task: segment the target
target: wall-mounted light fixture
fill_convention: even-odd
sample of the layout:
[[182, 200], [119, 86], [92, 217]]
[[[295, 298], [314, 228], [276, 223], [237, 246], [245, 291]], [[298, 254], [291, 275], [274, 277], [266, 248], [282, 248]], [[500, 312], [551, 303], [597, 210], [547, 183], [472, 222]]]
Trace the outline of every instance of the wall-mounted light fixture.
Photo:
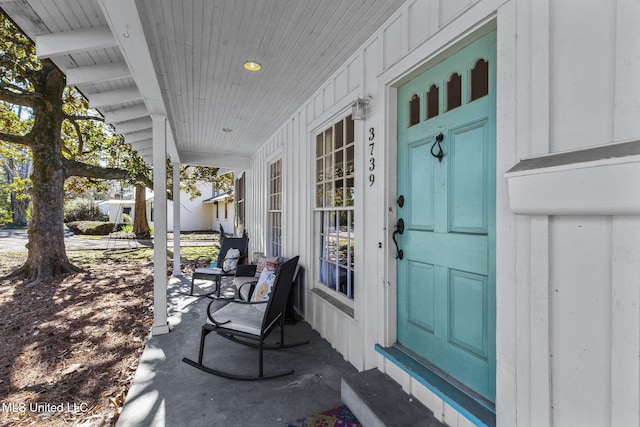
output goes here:
[[366, 119], [368, 107], [371, 101], [371, 96], [368, 96], [364, 98], [358, 98], [352, 105], [352, 116], [353, 120], [364, 120]]

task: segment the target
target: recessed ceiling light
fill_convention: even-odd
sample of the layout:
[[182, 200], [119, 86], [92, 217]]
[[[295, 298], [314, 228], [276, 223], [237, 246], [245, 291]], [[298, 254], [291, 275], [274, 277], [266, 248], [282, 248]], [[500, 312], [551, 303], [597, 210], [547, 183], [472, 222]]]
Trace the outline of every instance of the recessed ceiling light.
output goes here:
[[255, 72], [260, 70], [262, 68], [261, 64], [253, 61], [248, 61], [244, 63], [244, 67], [246, 70]]
[[232, 132], [233, 129], [229, 128], [226, 128], [226, 127], [222, 129], [224, 133], [225, 132], [227, 133]]

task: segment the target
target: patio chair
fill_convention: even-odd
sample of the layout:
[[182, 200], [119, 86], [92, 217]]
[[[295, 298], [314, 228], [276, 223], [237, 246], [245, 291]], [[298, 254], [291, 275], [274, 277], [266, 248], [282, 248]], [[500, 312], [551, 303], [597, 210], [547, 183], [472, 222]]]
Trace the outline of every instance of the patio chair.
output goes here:
[[[197, 363], [189, 358], [182, 358], [183, 362], [191, 365], [205, 372], [230, 379], [245, 380], [257, 380], [274, 378], [292, 374], [293, 370], [280, 371], [265, 376], [263, 366], [263, 349], [283, 349], [305, 344], [309, 341], [285, 345], [284, 334], [284, 321], [286, 304], [292, 284], [294, 274], [299, 257], [297, 256], [278, 267], [269, 300], [262, 303], [254, 303], [234, 300], [211, 315], [208, 309], [208, 316], [211, 323], [204, 324], [202, 328], [198, 359]], [[258, 375], [246, 375], [230, 373], [205, 366], [202, 362], [206, 335], [212, 332], [237, 343], [258, 348]], [[278, 344], [272, 345], [266, 345], [265, 340], [274, 329], [279, 326], [280, 330], [280, 340]]]
[[[215, 293], [217, 298], [221, 298], [221, 285], [222, 277], [227, 276], [234, 276], [237, 265], [243, 263], [248, 255], [248, 237], [241, 237], [239, 238], [223, 238], [215, 267], [209, 268], [196, 268], [192, 276], [190, 292], [189, 296], [210, 296]], [[194, 285], [196, 279], [205, 279], [214, 281], [215, 287], [213, 291], [205, 294], [200, 294], [194, 295]], [[239, 255], [228, 257], [229, 249], [238, 249]]]

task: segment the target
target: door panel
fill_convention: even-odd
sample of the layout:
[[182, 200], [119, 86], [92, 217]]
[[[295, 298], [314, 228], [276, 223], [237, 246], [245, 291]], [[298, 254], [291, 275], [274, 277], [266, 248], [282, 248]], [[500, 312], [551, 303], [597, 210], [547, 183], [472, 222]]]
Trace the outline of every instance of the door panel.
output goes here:
[[424, 168], [420, 165], [429, 154], [430, 146], [427, 140], [423, 140], [410, 145], [408, 156], [411, 163], [411, 170], [416, 172], [411, 174], [408, 191], [406, 195], [408, 203], [408, 208], [411, 212], [408, 227], [414, 229], [433, 230], [434, 226], [434, 173], [433, 169]]
[[486, 138], [484, 137], [486, 121], [450, 132], [449, 145], [451, 153], [448, 188], [450, 189], [449, 210], [450, 231], [465, 233], [487, 233], [487, 208], [486, 204], [488, 192], [488, 182], [486, 178], [489, 172], [486, 157]]
[[487, 277], [456, 270], [449, 270], [449, 338], [450, 342], [473, 353], [479, 357], [487, 359], [488, 355], [487, 351], [488, 343], [487, 317], [488, 307], [488, 294]]
[[[412, 285], [408, 287], [410, 294], [407, 299], [408, 303], [408, 321], [417, 327], [421, 328], [430, 333], [434, 332], [434, 316], [433, 311], [436, 301], [434, 293], [435, 289], [434, 282], [434, 265], [412, 261], [409, 263], [408, 274], [408, 279]], [[424, 307], [430, 307], [426, 311]]]
[[[406, 256], [397, 263], [398, 301], [398, 342], [469, 388], [490, 400], [495, 400], [495, 59], [495, 33], [490, 33], [460, 50], [398, 89], [398, 195], [405, 196], [405, 206], [398, 209], [398, 217], [403, 218], [406, 225], [405, 232], [397, 239]], [[470, 87], [472, 69], [488, 64], [488, 79], [480, 89]], [[440, 133], [443, 156], [439, 161], [437, 137]], [[453, 110], [447, 106], [459, 103]]]

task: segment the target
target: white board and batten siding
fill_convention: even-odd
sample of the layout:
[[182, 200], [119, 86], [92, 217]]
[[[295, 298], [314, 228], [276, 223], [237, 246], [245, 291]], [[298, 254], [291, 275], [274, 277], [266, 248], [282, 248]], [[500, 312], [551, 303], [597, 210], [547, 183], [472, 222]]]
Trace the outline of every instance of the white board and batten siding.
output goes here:
[[[316, 286], [318, 273], [314, 268], [318, 254], [314, 225], [315, 133], [347, 114], [354, 99], [370, 95], [372, 102], [367, 121], [355, 121], [356, 147], [356, 295], [352, 317], [313, 293], [307, 293], [305, 319], [358, 369], [378, 368], [387, 372], [449, 425], [466, 426], [470, 421], [373, 350], [375, 344], [390, 345], [395, 342], [395, 259], [390, 237], [395, 219], [396, 125], [395, 87], [479, 33], [497, 29], [497, 395], [497, 421], [499, 426], [621, 426], [640, 425], [640, 212], [621, 212], [614, 204], [594, 212], [545, 211], [545, 200], [531, 201], [537, 213], [514, 213], [509, 192], [514, 176], [506, 173], [525, 158], [640, 140], [637, 101], [640, 97], [640, 55], [636, 52], [640, 41], [640, 6], [634, 1], [588, 2], [536, 0], [416, 1], [409, 1], [342, 66], [252, 158], [251, 169], [247, 171], [247, 223], [252, 251], [266, 251], [268, 162], [283, 158], [283, 255], [299, 255], [306, 270], [306, 289]], [[368, 186], [367, 133], [375, 128], [375, 185]], [[522, 176], [527, 181], [559, 171], [542, 167]], [[596, 168], [570, 164], [566, 169], [585, 174], [587, 181]], [[610, 189], [619, 200], [627, 197], [625, 186]], [[582, 197], [598, 197], [590, 186]], [[615, 174], [623, 167], [607, 164]]]

